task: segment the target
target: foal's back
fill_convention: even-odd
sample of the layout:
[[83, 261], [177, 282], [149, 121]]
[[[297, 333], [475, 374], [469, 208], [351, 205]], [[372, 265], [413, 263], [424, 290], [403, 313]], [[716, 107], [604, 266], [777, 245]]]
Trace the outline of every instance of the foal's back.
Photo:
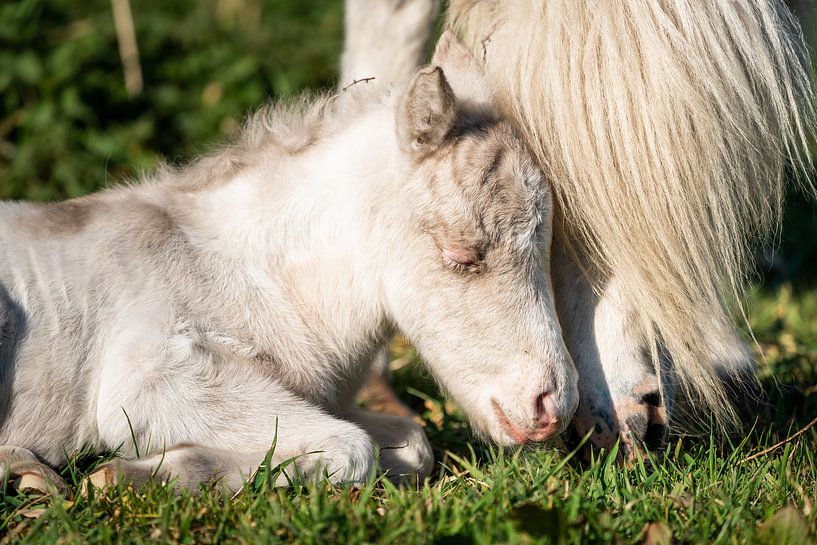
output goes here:
[[152, 290], [156, 299], [166, 299], [168, 294], [157, 253], [167, 251], [164, 243], [173, 237], [174, 223], [167, 211], [123, 187], [84, 198], [51, 204], [23, 203], [0, 203], [0, 444], [28, 444], [43, 441], [39, 452], [59, 452], [89, 442], [93, 417], [97, 364], [103, 355], [106, 332], [119, 314], [128, 312]]

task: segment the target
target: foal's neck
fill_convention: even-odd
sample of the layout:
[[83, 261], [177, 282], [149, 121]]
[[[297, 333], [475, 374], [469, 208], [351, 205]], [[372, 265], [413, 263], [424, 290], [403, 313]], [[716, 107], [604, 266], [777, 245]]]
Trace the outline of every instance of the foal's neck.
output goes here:
[[345, 368], [350, 376], [391, 334], [391, 324], [387, 316], [381, 282], [382, 238], [375, 219], [383, 199], [393, 195], [397, 187], [391, 187], [399, 170], [396, 140], [390, 118], [376, 111], [358, 119], [336, 135], [294, 155], [270, 150], [253, 165], [219, 186], [204, 190], [198, 195], [191, 238], [222, 263], [221, 271], [231, 279], [221, 288], [231, 292], [233, 311], [230, 319], [238, 319], [260, 349], [287, 366], [299, 366], [301, 372], [319, 367]]

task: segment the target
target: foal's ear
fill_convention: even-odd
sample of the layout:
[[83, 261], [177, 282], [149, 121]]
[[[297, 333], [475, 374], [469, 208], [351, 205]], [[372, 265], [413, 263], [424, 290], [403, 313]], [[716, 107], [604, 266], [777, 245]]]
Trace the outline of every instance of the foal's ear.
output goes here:
[[469, 102], [478, 107], [484, 107], [491, 103], [492, 98], [483, 68], [465, 45], [461, 43], [454, 33], [450, 30], [446, 30], [441, 35], [435, 48], [431, 64], [442, 67], [457, 98], [462, 102]]
[[438, 149], [443, 143], [454, 124], [457, 114], [457, 101], [442, 69], [437, 66], [427, 66], [418, 71], [410, 83], [407, 91], [398, 108], [396, 124], [399, 143], [402, 150], [419, 159]]

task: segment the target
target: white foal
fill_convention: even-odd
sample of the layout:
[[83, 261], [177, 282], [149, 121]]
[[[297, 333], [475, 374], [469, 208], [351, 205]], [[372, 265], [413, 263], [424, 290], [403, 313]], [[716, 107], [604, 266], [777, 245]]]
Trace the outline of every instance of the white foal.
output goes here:
[[0, 446], [0, 470], [12, 476], [41, 462], [54, 467], [81, 446], [118, 451], [122, 457], [105, 467], [105, 475], [142, 481], [153, 475], [192, 487], [215, 479], [232, 490], [261, 462], [276, 436], [275, 463], [294, 457], [300, 476], [354, 483], [365, 481], [377, 459], [390, 476], [429, 474], [434, 457], [422, 430], [409, 419], [369, 413], [354, 408], [354, 395], [370, 371], [370, 362], [398, 329], [412, 340], [441, 384], [463, 408], [479, 432], [502, 445], [542, 440], [562, 430], [577, 408], [576, 376], [557, 322], [548, 269], [552, 206], [548, 185], [516, 133], [495, 115], [481, 72], [465, 50], [449, 38], [442, 41], [432, 66], [421, 69], [401, 92], [372, 93], [362, 85], [312, 103], [264, 110], [249, 121], [239, 143], [181, 170], [166, 169], [143, 182], [56, 204], [7, 203], [0, 206], [0, 312]]

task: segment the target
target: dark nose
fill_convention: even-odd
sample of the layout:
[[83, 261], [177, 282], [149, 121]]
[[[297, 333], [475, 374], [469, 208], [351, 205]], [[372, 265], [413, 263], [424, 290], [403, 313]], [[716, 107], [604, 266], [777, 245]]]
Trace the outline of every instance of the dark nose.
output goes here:
[[534, 398], [534, 416], [535, 426], [538, 428], [545, 428], [557, 423], [559, 419], [556, 410], [555, 404], [549, 392], [545, 391]]

